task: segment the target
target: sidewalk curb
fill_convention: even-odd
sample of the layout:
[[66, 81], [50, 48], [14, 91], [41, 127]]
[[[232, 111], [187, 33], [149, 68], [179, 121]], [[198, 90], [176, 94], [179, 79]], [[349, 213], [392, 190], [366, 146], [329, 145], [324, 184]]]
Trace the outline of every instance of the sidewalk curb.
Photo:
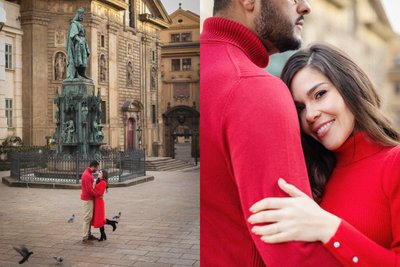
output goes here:
[[[2, 183], [10, 187], [21, 187], [36, 188], [59, 189], [81, 189], [81, 185], [79, 184], [66, 184], [48, 183], [26, 182], [15, 179], [17, 178], [9, 177], [3, 177], [2, 179]], [[154, 180], [154, 176], [141, 176], [143, 177], [138, 177], [133, 179], [122, 182], [116, 183], [111, 183], [109, 184], [109, 188], [118, 187], [126, 187], [152, 181]]]

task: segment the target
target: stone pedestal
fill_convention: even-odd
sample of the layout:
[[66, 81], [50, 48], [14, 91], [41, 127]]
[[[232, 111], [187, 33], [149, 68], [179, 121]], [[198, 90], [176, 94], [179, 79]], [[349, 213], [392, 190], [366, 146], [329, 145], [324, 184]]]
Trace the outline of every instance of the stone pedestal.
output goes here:
[[103, 140], [104, 136], [100, 122], [101, 114], [101, 103], [100, 92], [96, 94], [94, 84], [92, 80], [81, 78], [63, 80], [61, 96], [57, 90], [54, 101], [57, 105], [56, 117], [57, 127], [54, 138], [57, 144], [57, 153], [70, 155], [76, 153], [83, 155], [98, 154], [100, 146], [104, 144]]

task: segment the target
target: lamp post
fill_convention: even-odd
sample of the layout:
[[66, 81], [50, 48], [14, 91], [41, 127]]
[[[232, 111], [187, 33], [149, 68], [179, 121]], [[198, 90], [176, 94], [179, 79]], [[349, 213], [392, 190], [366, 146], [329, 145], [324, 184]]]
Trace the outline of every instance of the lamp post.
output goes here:
[[142, 140], [142, 129], [140, 125], [139, 125], [137, 129], [136, 128], [138, 139], [139, 150], [140, 148], [141, 150]]
[[194, 144], [194, 150], [195, 164], [197, 167], [198, 163], [198, 138], [199, 138], [198, 134], [198, 130], [197, 129], [193, 131], [193, 136], [194, 136], [193, 140]]

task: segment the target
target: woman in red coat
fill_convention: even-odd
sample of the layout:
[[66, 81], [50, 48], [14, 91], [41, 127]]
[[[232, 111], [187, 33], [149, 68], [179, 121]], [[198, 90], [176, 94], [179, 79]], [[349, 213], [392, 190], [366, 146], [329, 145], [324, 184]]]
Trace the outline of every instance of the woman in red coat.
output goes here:
[[104, 229], [104, 225], [107, 224], [112, 226], [114, 232], [116, 229], [116, 224], [119, 222], [115, 221], [106, 219], [105, 212], [105, 205], [103, 197], [104, 193], [107, 189], [108, 185], [107, 186], [108, 180], [108, 173], [104, 170], [100, 170], [96, 182], [94, 189], [100, 196], [95, 198], [94, 203], [94, 209], [92, 223], [93, 228], [100, 228], [101, 237], [97, 241], [102, 241], [107, 239]]

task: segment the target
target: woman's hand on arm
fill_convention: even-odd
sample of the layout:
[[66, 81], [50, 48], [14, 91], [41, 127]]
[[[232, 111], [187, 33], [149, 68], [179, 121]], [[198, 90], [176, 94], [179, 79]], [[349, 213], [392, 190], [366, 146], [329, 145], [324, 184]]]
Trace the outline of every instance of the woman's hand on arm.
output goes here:
[[271, 243], [278, 243], [292, 241], [309, 241], [307, 242], [320, 241], [326, 244], [338, 229], [341, 219], [330, 213], [324, 210], [308, 196], [293, 185], [287, 183], [281, 177], [278, 181], [279, 187], [291, 197], [284, 198], [266, 198], [254, 204], [249, 210], [253, 213], [248, 220], [250, 224], [261, 224], [270, 223], [266, 225], [257, 225], [252, 228], [253, 233], [259, 235], [264, 242]]

